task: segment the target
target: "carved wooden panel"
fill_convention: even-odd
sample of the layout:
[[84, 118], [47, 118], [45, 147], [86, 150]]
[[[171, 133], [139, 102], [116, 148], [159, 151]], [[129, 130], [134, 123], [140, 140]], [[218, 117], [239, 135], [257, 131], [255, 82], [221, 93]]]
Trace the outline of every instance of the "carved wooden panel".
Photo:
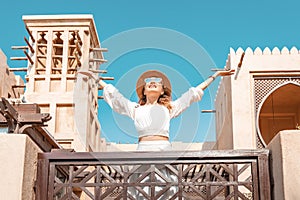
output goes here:
[[[221, 153], [216, 153], [220, 156], [215, 156], [212, 150], [213, 160], [210, 155], [195, 157], [193, 152], [193, 159], [189, 156], [176, 157], [174, 153], [168, 152], [167, 157], [154, 153], [151, 158], [149, 157], [137, 159], [136, 155], [132, 158], [130, 152], [127, 158], [123, 157], [127, 154], [111, 153], [102, 153], [102, 155], [111, 156], [111, 160], [108, 160], [99, 158], [91, 162], [87, 160], [79, 162], [79, 160], [67, 159], [61, 160], [57, 159], [53, 162], [49, 162], [47, 186], [44, 190], [47, 192], [48, 199], [54, 199], [58, 200], [69, 199], [78, 199], [82, 198], [94, 200], [99, 199], [104, 200], [117, 199], [123, 200], [132, 199], [149, 199], [153, 200], [160, 199], [244, 199], [266, 199], [262, 197], [269, 197], [269, 176], [267, 167], [268, 165], [268, 157], [263, 153], [262, 159], [248, 155], [241, 154], [239, 156], [235, 153], [231, 159], [226, 152], [222, 158]], [[170, 155], [175, 156], [170, 161]], [[203, 155], [200, 151], [198, 155]], [[137, 152], [137, 155], [142, 155]]]

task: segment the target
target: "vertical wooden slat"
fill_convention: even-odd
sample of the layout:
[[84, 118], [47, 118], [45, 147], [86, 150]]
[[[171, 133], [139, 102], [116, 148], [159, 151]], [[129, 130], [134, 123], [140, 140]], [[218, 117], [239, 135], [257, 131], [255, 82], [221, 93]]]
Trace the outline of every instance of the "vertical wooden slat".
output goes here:
[[123, 199], [127, 199], [128, 191], [129, 193], [128, 188], [129, 184], [128, 186], [129, 179], [128, 181], [129, 174], [128, 172], [130, 167], [129, 166], [125, 166], [127, 167], [123, 167], [127, 169], [127, 172], [124, 171], [123, 174], [124, 172], [123, 187], [123, 196], [122, 194]]
[[206, 164], [206, 174], [205, 172], [206, 176], [205, 180], [206, 182], [206, 198], [209, 199], [210, 199], [211, 194], [211, 190], [210, 177], [210, 172], [211, 166], [210, 164]]
[[48, 196], [47, 200], [51, 200], [54, 199], [54, 186], [55, 182], [56, 172], [55, 164], [50, 162], [49, 163], [49, 167], [48, 165], [49, 169], [48, 186]]
[[183, 191], [182, 176], [183, 176], [182, 171], [183, 173], [183, 164], [180, 164], [177, 166], [178, 170], [178, 179], [177, 177], [178, 181], [178, 200], [182, 200], [183, 198], [183, 194], [182, 196]]
[[258, 163], [259, 179], [260, 177], [259, 181], [260, 199], [271, 199], [270, 186], [270, 182], [269, 165], [269, 155], [265, 153], [264, 154], [260, 154], [258, 157]]
[[235, 183], [233, 187], [234, 189], [234, 200], [238, 200], [238, 183], [237, 185], [238, 179], [238, 168], [236, 163], [234, 164], [233, 165], [233, 175], [234, 173], [233, 178]]
[[258, 169], [257, 162], [255, 161], [254, 160], [251, 164], [251, 168], [252, 180], [253, 184], [251, 185], [253, 186], [252, 191], [253, 198], [254, 200], [259, 199], [259, 184]]
[[150, 173], [151, 171], [150, 176], [150, 182], [151, 180], [150, 188], [150, 192], [151, 200], [155, 200], [155, 185], [151, 184], [155, 182], [155, 165], [151, 165], [150, 168]]
[[49, 160], [44, 158], [40, 158], [38, 159], [37, 168], [37, 174], [36, 191], [36, 200], [47, 200], [48, 187], [49, 169]]
[[95, 183], [96, 181], [95, 194], [95, 199], [100, 199], [101, 191], [101, 186], [100, 188], [99, 184], [101, 181], [100, 174], [101, 174], [100, 172], [101, 166], [96, 166], [96, 178]]

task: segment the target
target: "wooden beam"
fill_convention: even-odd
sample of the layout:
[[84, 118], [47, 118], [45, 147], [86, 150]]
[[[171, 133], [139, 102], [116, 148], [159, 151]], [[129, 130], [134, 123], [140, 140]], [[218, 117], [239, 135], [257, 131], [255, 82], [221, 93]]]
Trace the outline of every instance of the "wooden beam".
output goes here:
[[26, 46], [13, 46], [11, 47], [13, 50], [22, 49], [28, 49], [30, 47]]
[[203, 110], [200, 112], [205, 113], [215, 113], [217, 111], [215, 110]]
[[10, 60], [28, 60], [28, 58], [26, 57], [10, 57]]
[[101, 63], [106, 62], [108, 61], [104, 59], [103, 59], [92, 58], [88, 60], [91, 62], [103, 62]]
[[29, 42], [27, 38], [25, 36], [24, 39], [27, 44], [29, 48], [32, 53], [36, 53], [35, 52], [32, 46]]
[[114, 80], [114, 77], [100, 77], [101, 80]]
[[90, 69], [88, 70], [94, 73], [107, 73], [107, 70], [96, 70]]
[[13, 85], [12, 88], [26, 88], [26, 86], [24, 85]]
[[32, 66], [34, 64], [33, 60], [31, 58], [27, 52], [28, 51], [23, 50], [25, 51], [23, 51], [28, 59], [28, 60], [31, 64]]
[[25, 26], [26, 29], [30, 37], [34, 44], [35, 40], [31, 32], [27, 26]]
[[97, 51], [106, 52], [109, 50], [106, 48], [90, 48], [90, 51]]
[[27, 71], [28, 68], [26, 67], [22, 68], [9, 68], [9, 71]]

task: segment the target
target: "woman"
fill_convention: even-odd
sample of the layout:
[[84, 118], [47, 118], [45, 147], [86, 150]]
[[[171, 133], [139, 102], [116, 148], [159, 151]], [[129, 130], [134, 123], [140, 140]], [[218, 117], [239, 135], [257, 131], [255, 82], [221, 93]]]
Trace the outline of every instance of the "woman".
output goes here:
[[[123, 96], [115, 87], [100, 80], [99, 83], [103, 88], [103, 93], [104, 99], [114, 111], [128, 116], [133, 120], [139, 136], [137, 151], [164, 151], [171, 150], [171, 144], [169, 141], [169, 128], [171, 119], [179, 115], [194, 102], [201, 100], [204, 90], [214, 81], [217, 76], [225, 76], [233, 74], [234, 70], [222, 71], [218, 71], [201, 84], [196, 87], [192, 87], [179, 98], [173, 102], [171, 99], [171, 94], [172, 90], [170, 82], [166, 75], [159, 71], [151, 70], [142, 74], [139, 78], [136, 85], [136, 91], [139, 98], [139, 103], [132, 102]], [[149, 166], [143, 165], [129, 177], [129, 182], [136, 183], [140, 175], [144, 172], [148, 170]], [[157, 165], [164, 177], [166, 177], [173, 182], [177, 182], [177, 176], [163, 166]], [[178, 190], [177, 186], [172, 186], [165, 191], [160, 197], [159, 199], [172, 199]], [[129, 187], [127, 192], [136, 199], [145, 199], [144, 195], [140, 191], [133, 187]], [[164, 182], [166, 181], [156, 174], [155, 175], [155, 182]], [[162, 186], [156, 186], [155, 195], [165, 187]], [[151, 194], [150, 188], [145, 186], [143, 189], [147, 194]], [[148, 176], [142, 181], [147, 182], [151, 182]]]
[[156, 70], [149, 70], [142, 74], [139, 78], [136, 85], [136, 91], [139, 98], [139, 103], [132, 102], [123, 96], [113, 85], [105, 83], [102, 79], [98, 82], [103, 88], [103, 93], [104, 99], [114, 111], [128, 116], [133, 120], [139, 136], [139, 140], [137, 150], [150, 151], [156, 150], [158, 151], [171, 150], [171, 144], [169, 141], [169, 128], [171, 119], [178, 116], [194, 102], [200, 101], [203, 95], [203, 91], [219, 76], [226, 76], [234, 74], [234, 70], [222, 71], [218, 71], [196, 87], [192, 87], [180, 97], [174, 101], [171, 100], [171, 96], [172, 88], [169, 80], [165, 74]]

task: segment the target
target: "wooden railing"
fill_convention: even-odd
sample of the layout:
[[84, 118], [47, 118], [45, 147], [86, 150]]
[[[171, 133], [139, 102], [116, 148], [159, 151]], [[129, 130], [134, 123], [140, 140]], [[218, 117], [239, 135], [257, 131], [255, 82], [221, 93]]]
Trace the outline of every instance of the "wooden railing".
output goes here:
[[53, 149], [62, 149], [61, 145], [57, 142], [54, 138], [44, 127], [48, 125], [45, 123], [52, 119], [49, 113], [41, 113], [41, 110], [38, 104], [32, 103], [25, 103], [27, 104], [21, 102], [17, 99], [13, 100], [14, 99], [7, 99], [1, 96], [0, 103], [0, 127], [7, 128], [7, 133], [12, 134], [25, 134], [29, 136], [40, 149], [44, 152], [49, 152]]
[[37, 182], [36, 189], [36, 198], [39, 200], [90, 199], [94, 200], [111, 199], [133, 200], [140, 199], [198, 199], [256, 199], [266, 200], [271, 199], [270, 190], [269, 163], [269, 151], [266, 149], [255, 150], [197, 151], [141, 152], [103, 152], [99, 153], [79, 152], [67, 152], [61, 151], [39, 154]]

